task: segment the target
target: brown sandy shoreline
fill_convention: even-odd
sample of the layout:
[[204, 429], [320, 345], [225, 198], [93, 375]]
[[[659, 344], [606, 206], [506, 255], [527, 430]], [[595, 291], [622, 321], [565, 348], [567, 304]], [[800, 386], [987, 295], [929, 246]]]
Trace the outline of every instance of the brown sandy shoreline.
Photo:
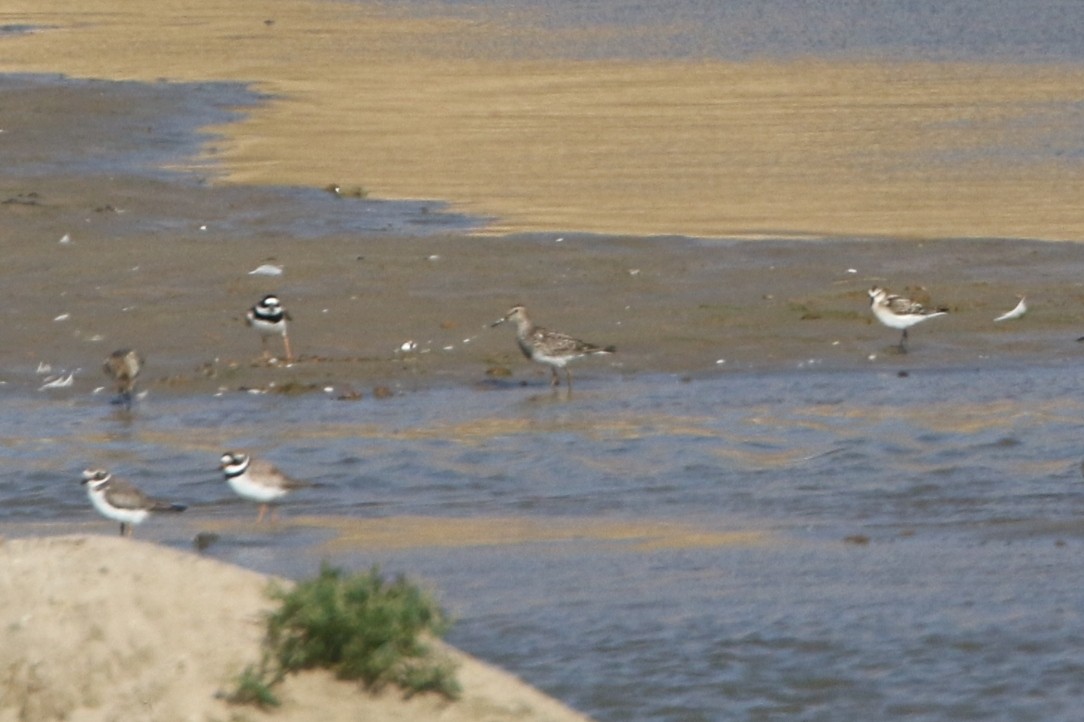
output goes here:
[[[706, 374], [806, 367], [850, 369], [1074, 362], [1084, 349], [1073, 341], [1083, 332], [1080, 245], [1009, 240], [903, 240], [899, 239], [706, 241], [574, 234], [496, 237], [331, 231], [300, 239], [280, 229], [305, 222], [317, 206], [257, 187], [216, 187], [131, 174], [21, 173], [17, 163], [0, 171], [0, 222], [4, 224], [7, 273], [1, 317], [7, 342], [0, 351], [7, 386], [31, 392], [40, 385], [39, 363], [80, 372], [70, 393], [85, 394], [105, 383], [97, 368], [112, 348], [136, 345], [149, 359], [145, 385], [155, 393], [211, 393], [277, 385], [304, 391], [333, 387], [335, 395], [370, 394], [379, 384], [401, 391], [440, 385], [545, 384], [546, 372], [521, 358], [508, 329], [487, 327], [515, 301], [529, 304], [539, 322], [597, 342], [618, 345], [616, 357], [582, 361], [578, 373], [585, 378], [644, 373]], [[119, 133], [108, 102], [109, 84], [73, 87], [58, 83], [34, 93], [5, 92], [10, 108], [64, 105], [70, 113], [9, 113], [3, 137], [29, 142], [28, 157], [69, 153]], [[909, 357], [890, 353], [897, 334], [877, 324], [869, 313], [866, 291], [873, 284], [925, 293], [954, 313], [916, 329]], [[253, 366], [260, 344], [242, 322], [244, 310], [269, 290], [282, 294], [295, 319], [291, 336], [303, 361], [288, 369]], [[1026, 293], [1032, 310], [1022, 321], [994, 325], [992, 319], [1013, 306]], [[272, 279], [248, 274], [269, 258], [286, 268], [283, 277]], [[168, 113], [176, 102], [159, 93], [148, 100]], [[397, 353], [406, 341], [416, 341], [418, 353]], [[511, 379], [487, 376], [492, 368], [512, 371]], [[327, 200], [339, 210], [356, 201]]]
[[[367, 184], [381, 166], [372, 149], [352, 150], [349, 139], [380, 140], [397, 168], [419, 149], [440, 166], [432, 172], [404, 171], [418, 186], [472, 207], [438, 179], [470, 172], [451, 155], [457, 144], [417, 148], [412, 141], [433, 129], [406, 125], [403, 134], [337, 124], [357, 110], [345, 96], [413, 117], [430, 99], [382, 92], [412, 87], [409, 72], [461, 55], [464, 27], [384, 18], [361, 6], [318, 3], [257, 3], [241, 11], [211, 0], [189, 3], [182, 17], [161, 8], [97, 0], [76, 10], [55, 2], [11, 6], [4, 20], [46, 26], [48, 31], [3, 38], [5, 72], [67, 71], [74, 76], [244, 82], [282, 94], [210, 143], [234, 179], [257, 184], [201, 184], [122, 171], [67, 170], [63, 159], [114, 146], [162, 143], [166, 128], [153, 120], [182, 114], [193, 90], [156, 83], [139, 104], [142, 125], [133, 125], [125, 110], [138, 102], [103, 83], [8, 92], [2, 140], [19, 148], [18, 161], [0, 169], [0, 211], [6, 254], [3, 378], [12, 388], [37, 389], [39, 363], [81, 371], [71, 392], [83, 394], [103, 384], [97, 365], [114, 347], [137, 346], [150, 358], [145, 383], [156, 393], [210, 393], [248, 388], [334, 389], [334, 395], [367, 394], [378, 384], [401, 391], [441, 384], [494, 385], [545, 382], [545, 372], [521, 359], [507, 328], [486, 328], [513, 303], [526, 302], [539, 322], [620, 349], [616, 357], [582, 362], [583, 377], [639, 373], [702, 374], [809, 367], [849, 369], [1075, 362], [1081, 330], [1080, 246], [1012, 239], [1014, 233], [1042, 238], [1082, 238], [1065, 214], [1084, 213], [1071, 166], [1031, 183], [1002, 172], [943, 176], [972, 200], [949, 196], [955, 214], [942, 239], [906, 238], [927, 233], [910, 222], [935, 217], [924, 204], [877, 198], [859, 235], [845, 212], [806, 226], [787, 219], [833, 212], [801, 187], [756, 184], [740, 174], [727, 182], [772, 197], [768, 205], [747, 196], [739, 204], [763, 220], [730, 230], [784, 229], [806, 240], [698, 240], [650, 237], [654, 224], [634, 223], [636, 235], [579, 235], [593, 226], [554, 199], [538, 201], [549, 226], [578, 232], [485, 237], [450, 233], [356, 232], [324, 223], [319, 206], [282, 196], [265, 182]], [[802, 102], [836, 120], [834, 108], [882, 114], [884, 123], [917, 110], [909, 102], [872, 100], [880, 90], [857, 81], [869, 74], [923, 97], [939, 82], [926, 111], [937, 116], [951, 106], [972, 114], [968, 133], [950, 138], [911, 132], [858, 138], [817, 131], [815, 146], [834, 158], [858, 141], [894, 162], [931, 142], [983, 147], [1004, 130], [972, 102], [982, 94], [1008, 119], [1027, 106], [1060, 107], [1082, 88], [1071, 68], [809, 66], [810, 77], [756, 64], [730, 70], [748, 92], [775, 87], [762, 100], [798, 102], [776, 118], [813, 122]], [[917, 329], [908, 358], [890, 353], [896, 334], [872, 321], [865, 292], [873, 284], [925, 294], [954, 313]], [[252, 366], [259, 344], [241, 322], [245, 309], [268, 290], [282, 294], [295, 319], [292, 336], [303, 361], [288, 369]], [[359, 43], [332, 46], [362, 53], [380, 87], [328, 97], [303, 95], [299, 79], [352, 77], [320, 72], [324, 44], [291, 45], [301, 37], [338, 38], [343, 27], [361, 33]], [[616, 84], [580, 65], [552, 66], [543, 75], [503, 62], [500, 77], [539, 88], [564, 87], [563, 72], [584, 92], [593, 79], [632, 103], [634, 114], [672, 103]], [[791, 161], [810, 171], [835, 167], [795, 146], [792, 152], [732, 160], [750, 174], [770, 163], [785, 177]], [[705, 204], [684, 194], [669, 212], [650, 202], [641, 207], [670, 234], [689, 227], [677, 221]], [[594, 157], [605, 174], [593, 186], [625, 188], [638, 171], [609, 169], [605, 157]], [[997, 326], [991, 321], [1026, 293], [1032, 312], [1022, 321]], [[941, 193], [924, 170], [908, 177], [908, 193]], [[300, 147], [317, 175], [306, 177], [280, 153]], [[286, 269], [281, 279], [260, 278], [247, 273], [270, 258]], [[559, 143], [591, 155], [592, 137], [569, 131]], [[848, 184], [869, 185], [874, 166], [847, 166]], [[609, 213], [606, 201], [585, 192], [578, 201], [601, 219]], [[327, 159], [365, 158], [366, 171], [357, 175]], [[756, 106], [724, 105], [759, 128]], [[706, 187], [693, 175], [680, 178], [687, 194]], [[801, 235], [802, 229], [833, 232], [831, 243]], [[805, 130], [775, 125], [779, 138], [799, 138]], [[315, 114], [272, 122], [286, 108]], [[531, 228], [509, 209], [501, 224]], [[832, 178], [797, 174], [806, 181], [832, 188]], [[658, 78], [675, 69], [651, 66], [639, 69]], [[867, 98], [837, 95], [847, 88], [866, 88]], [[278, 135], [282, 128], [306, 130], [305, 139]], [[500, 184], [524, 190], [541, 177]], [[479, 202], [490, 197], [483, 184], [468, 193]], [[316, 232], [299, 239], [288, 229], [311, 226]], [[418, 343], [417, 354], [396, 352], [407, 340]], [[486, 375], [492, 369], [512, 371], [511, 380]], [[997, 188], [1010, 188], [1020, 201], [1008, 202]], [[709, 185], [712, 194], [727, 198], [727, 186]], [[35, 162], [44, 156], [54, 164], [44, 173]], [[778, 89], [803, 86], [797, 97]], [[963, 239], [986, 231], [993, 239]]]
[[610, 234], [725, 237], [739, 234], [987, 238], [1084, 239], [1084, 165], [1075, 159], [1084, 89], [1084, 68], [1069, 65], [788, 61], [784, 62], [580, 62], [538, 57], [546, 38], [524, 37], [514, 22], [392, 16], [378, 4], [258, 0], [239, 6], [219, 0], [191, 0], [179, 7], [97, 0], [73, 5], [55, 0], [13, 0], [0, 18], [44, 30], [3, 38], [3, 72], [61, 72], [84, 78], [246, 83], [270, 98], [238, 122], [216, 128], [222, 136], [207, 153], [223, 163], [228, 182], [244, 184], [363, 187], [379, 198], [441, 198], [472, 214], [495, 219], [493, 232], [574, 230]]

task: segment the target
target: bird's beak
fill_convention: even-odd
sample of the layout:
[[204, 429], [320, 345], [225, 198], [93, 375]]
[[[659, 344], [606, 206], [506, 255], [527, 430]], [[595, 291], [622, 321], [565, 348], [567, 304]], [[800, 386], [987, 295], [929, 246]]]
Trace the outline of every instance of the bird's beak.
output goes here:
[[508, 316], [505, 316], [490, 324], [490, 328], [495, 327], [502, 324], [508, 320]]

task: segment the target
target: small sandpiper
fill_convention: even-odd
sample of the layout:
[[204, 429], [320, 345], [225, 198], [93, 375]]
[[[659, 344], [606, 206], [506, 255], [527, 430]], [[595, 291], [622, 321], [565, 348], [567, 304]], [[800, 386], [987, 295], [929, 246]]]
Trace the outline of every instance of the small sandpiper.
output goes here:
[[223, 454], [220, 460], [220, 466], [230, 487], [240, 496], [261, 503], [257, 523], [261, 522], [268, 513], [271, 502], [276, 501], [291, 491], [311, 486], [309, 482], [293, 479], [268, 462], [253, 459], [249, 454], [231, 451]]
[[267, 348], [267, 339], [271, 336], [282, 336], [287, 363], [292, 363], [293, 357], [288, 336], [287, 323], [292, 319], [281, 303], [280, 299], [275, 294], [268, 294], [260, 301], [246, 312], [246, 324], [253, 328], [260, 334], [263, 358], [268, 359], [272, 358]]
[[117, 395], [111, 403], [124, 405], [127, 410], [131, 408], [136, 380], [142, 370], [144, 363], [144, 357], [138, 352], [131, 349], [121, 349], [113, 352], [105, 361], [103, 365], [103, 372], [112, 379], [116, 385]]
[[494, 327], [508, 321], [515, 321], [517, 328], [517, 342], [524, 355], [533, 361], [550, 366], [552, 375], [551, 385], [558, 386], [560, 381], [557, 369], [562, 367], [565, 371], [567, 384], [570, 391], [572, 386], [571, 373], [567, 366], [570, 361], [587, 355], [610, 354], [617, 352], [614, 346], [601, 347], [572, 337], [562, 333], [549, 330], [534, 324], [523, 305], [515, 305], [500, 319], [490, 325]]
[[879, 287], [873, 287], [868, 292], [873, 313], [881, 323], [891, 328], [901, 329], [902, 333], [898, 348], [901, 353], [906, 353], [906, 342], [908, 338], [908, 328], [923, 321], [947, 314], [948, 308], [939, 308], [931, 312], [919, 303], [908, 298], [891, 294]]
[[182, 512], [187, 508], [185, 505], [160, 501], [150, 497], [133, 485], [115, 477], [107, 471], [99, 469], [89, 469], [82, 472], [82, 484], [86, 486], [88, 497], [97, 511], [107, 518], [120, 522], [120, 535], [132, 536], [133, 525], [142, 523], [151, 512]]

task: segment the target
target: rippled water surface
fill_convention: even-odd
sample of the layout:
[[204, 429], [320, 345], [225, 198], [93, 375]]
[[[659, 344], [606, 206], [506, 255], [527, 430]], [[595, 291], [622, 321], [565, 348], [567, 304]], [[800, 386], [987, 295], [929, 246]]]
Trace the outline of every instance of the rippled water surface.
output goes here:
[[[102, 397], [66, 390], [34, 394], [6, 390], [0, 432], [10, 471], [0, 482], [0, 520], [10, 533], [116, 532], [92, 511], [75, 478], [85, 465], [105, 465], [161, 496], [191, 504], [186, 515], [148, 521], [138, 536], [184, 547], [201, 530], [220, 535], [209, 555], [290, 577], [311, 575], [322, 558], [358, 570], [376, 564], [426, 581], [458, 619], [450, 641], [513, 672], [600, 720], [1075, 720], [1084, 684], [1084, 584], [1080, 420], [1084, 414], [1076, 367], [899, 372], [887, 365], [865, 371], [615, 378], [588, 368], [571, 400], [542, 386], [418, 391], [390, 399], [344, 402], [316, 396], [151, 397], [129, 417], [108, 406]], [[276, 525], [255, 526], [255, 509], [234, 497], [214, 469], [221, 450], [244, 447], [319, 485], [288, 500]]]
[[410, 8], [412, 12], [459, 15], [497, 28], [502, 24], [553, 34], [545, 53], [587, 58], [717, 58], [739, 60], [762, 57], [876, 58], [948, 60], [1080, 62], [1084, 57], [1084, 37], [1078, 31], [1084, 21], [1084, 5], [1068, 0], [932, 0], [841, 2], [826, 0], [728, 0], [724, 2], [685, 0], [657, 3], [628, 0], [411, 0], [405, 3], [381, 3], [391, 9]]

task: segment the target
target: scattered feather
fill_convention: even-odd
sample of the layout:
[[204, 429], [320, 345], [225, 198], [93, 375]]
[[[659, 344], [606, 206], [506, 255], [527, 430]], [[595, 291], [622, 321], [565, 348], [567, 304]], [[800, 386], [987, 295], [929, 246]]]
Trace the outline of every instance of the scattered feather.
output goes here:
[[39, 389], [40, 390], [63, 388], [71, 387], [73, 385], [75, 372], [71, 372], [66, 376], [59, 376], [46, 381]]
[[1021, 297], [1019, 303], [1011, 310], [994, 319], [995, 322], [1021, 318], [1027, 311], [1027, 306], [1024, 297]]
[[283, 268], [272, 264], [261, 264], [261, 265], [249, 272], [248, 275], [278, 276], [283, 274]]

